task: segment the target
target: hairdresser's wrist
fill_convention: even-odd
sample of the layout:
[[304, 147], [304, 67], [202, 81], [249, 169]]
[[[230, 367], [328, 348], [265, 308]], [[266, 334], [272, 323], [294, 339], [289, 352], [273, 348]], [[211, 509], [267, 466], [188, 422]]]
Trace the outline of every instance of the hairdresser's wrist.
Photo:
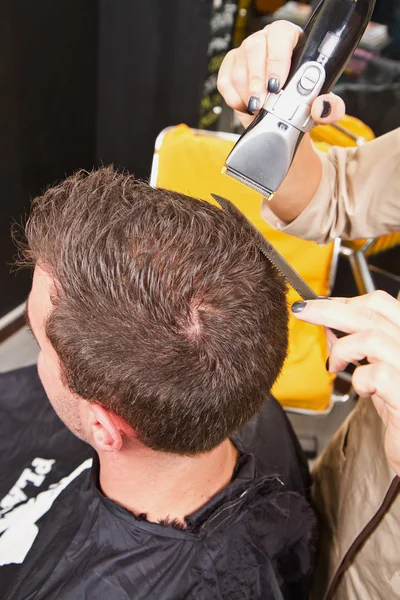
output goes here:
[[315, 195], [321, 182], [323, 170], [321, 160], [312, 143], [309, 134], [306, 134], [303, 139], [296, 154], [287, 176], [274, 196], [271, 201], [265, 201], [266, 204], [282, 222], [289, 223], [299, 216], [302, 211], [307, 207]]

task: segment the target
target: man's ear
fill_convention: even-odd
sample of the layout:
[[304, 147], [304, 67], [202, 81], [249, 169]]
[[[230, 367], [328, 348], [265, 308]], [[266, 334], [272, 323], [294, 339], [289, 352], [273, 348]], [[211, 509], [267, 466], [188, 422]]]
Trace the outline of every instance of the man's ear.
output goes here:
[[93, 443], [96, 449], [101, 452], [111, 452], [120, 450], [122, 446], [123, 442], [124, 429], [126, 428], [126, 424], [115, 415], [111, 412], [107, 411], [103, 406], [95, 403], [90, 403], [89, 408], [89, 425], [93, 439]]

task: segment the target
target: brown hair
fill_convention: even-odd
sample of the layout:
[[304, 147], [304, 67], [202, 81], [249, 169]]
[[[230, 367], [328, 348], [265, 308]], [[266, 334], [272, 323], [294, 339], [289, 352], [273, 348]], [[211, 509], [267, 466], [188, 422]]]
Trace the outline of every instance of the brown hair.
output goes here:
[[209, 451], [246, 423], [262, 406], [281, 369], [287, 350], [287, 312], [284, 281], [268, 261], [262, 256], [250, 234], [235, 217], [208, 203], [162, 189], [157, 190], [109, 167], [91, 173], [79, 172], [35, 199], [26, 228], [26, 243], [22, 250], [23, 262], [41, 266], [55, 281], [54, 308], [46, 323], [46, 333], [60, 359], [64, 382], [84, 399], [96, 401], [133, 425], [139, 439], [155, 450], [188, 455]]

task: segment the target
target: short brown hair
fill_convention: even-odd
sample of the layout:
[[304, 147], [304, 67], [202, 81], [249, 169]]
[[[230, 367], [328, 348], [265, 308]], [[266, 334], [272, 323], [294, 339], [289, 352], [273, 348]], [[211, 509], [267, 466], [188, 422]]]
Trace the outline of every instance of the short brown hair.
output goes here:
[[142, 442], [155, 450], [190, 455], [209, 451], [246, 423], [262, 406], [281, 369], [287, 350], [287, 306], [283, 279], [257, 248], [252, 237], [237, 218], [208, 203], [162, 189], [157, 189], [108, 167], [89, 173], [79, 172], [33, 200], [31, 214], [26, 227], [26, 243], [22, 253], [25, 264], [39, 264], [55, 281], [54, 308], [46, 323], [46, 333], [59, 356], [64, 382], [84, 399], [96, 401], [131, 424]]

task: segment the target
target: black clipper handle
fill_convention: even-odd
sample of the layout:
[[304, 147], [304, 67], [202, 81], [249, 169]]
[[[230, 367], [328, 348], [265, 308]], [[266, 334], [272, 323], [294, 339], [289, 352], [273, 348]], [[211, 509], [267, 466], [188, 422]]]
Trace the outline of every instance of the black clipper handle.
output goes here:
[[284, 87], [285, 88], [299, 68], [306, 62], [317, 61], [323, 64], [326, 74], [325, 80], [319, 94], [328, 93], [332, 88], [342, 73], [358, 44], [370, 20], [376, 0], [322, 0], [310, 18], [301, 35], [294, 51], [288, 79]]

